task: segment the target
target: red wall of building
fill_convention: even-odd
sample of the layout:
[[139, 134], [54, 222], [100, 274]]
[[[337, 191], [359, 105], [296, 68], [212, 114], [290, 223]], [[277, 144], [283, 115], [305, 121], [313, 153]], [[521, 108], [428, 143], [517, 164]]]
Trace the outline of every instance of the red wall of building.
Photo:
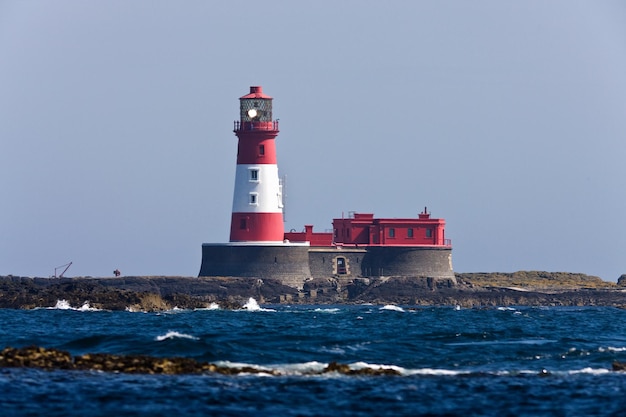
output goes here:
[[451, 246], [451, 241], [445, 238], [445, 219], [431, 219], [429, 214], [421, 213], [418, 218], [390, 219], [375, 219], [373, 214], [353, 213], [347, 218], [333, 219], [333, 233], [314, 233], [312, 225], [306, 225], [304, 232], [285, 232], [284, 237], [291, 242], [310, 242], [311, 246], [322, 246], [327, 247], [335, 245], [354, 246], [380, 245], [389, 246], [418, 246], [422, 245], [435, 246]]
[[423, 213], [418, 218], [392, 219], [375, 219], [372, 214], [365, 214], [355, 213], [352, 217], [333, 220], [335, 243], [347, 245], [386, 245], [390, 246], [399, 245], [435, 245], [450, 246], [450, 241], [445, 239], [445, 219], [431, 219], [429, 214]]
[[284, 234], [285, 238], [291, 242], [310, 242], [310, 246], [332, 246], [333, 242], [333, 234], [329, 232], [313, 232], [313, 225], [305, 225], [305, 231], [301, 232], [287, 232]]

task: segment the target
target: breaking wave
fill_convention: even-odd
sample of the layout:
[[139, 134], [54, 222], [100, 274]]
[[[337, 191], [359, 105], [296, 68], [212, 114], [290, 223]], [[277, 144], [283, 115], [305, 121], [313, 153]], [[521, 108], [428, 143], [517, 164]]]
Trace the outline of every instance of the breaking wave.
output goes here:
[[199, 340], [199, 338], [194, 336], [174, 331], [170, 331], [165, 334], [166, 335], [162, 335], [155, 337], [156, 342], [157, 341], [162, 341], [170, 339], [174, 339], [177, 338], [182, 339]]
[[81, 307], [76, 308], [71, 306], [69, 302], [63, 299], [64, 300], [57, 300], [57, 301], [54, 307], [49, 307], [46, 309], [55, 310], [53, 309], [59, 310], [63, 310], [84, 311], [103, 311], [100, 309], [91, 307], [89, 302], [85, 301]]
[[388, 304], [380, 308], [380, 310], [384, 310], [401, 312], [405, 312], [405, 310], [399, 306], [393, 305]]
[[268, 309], [260, 307], [258, 303], [254, 298], [250, 297], [248, 301], [242, 306], [242, 309], [249, 311], [255, 311], [274, 312], [277, 310], [272, 309]]

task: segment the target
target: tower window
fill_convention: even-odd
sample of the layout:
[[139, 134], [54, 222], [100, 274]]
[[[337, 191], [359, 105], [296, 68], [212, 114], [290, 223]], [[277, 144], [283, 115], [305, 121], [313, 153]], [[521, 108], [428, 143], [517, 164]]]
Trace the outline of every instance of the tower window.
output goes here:
[[249, 174], [250, 172], [250, 181], [259, 181], [259, 170], [257, 169], [250, 169]]
[[259, 144], [259, 155], [263, 156], [264, 154], [265, 156], [265, 147], [262, 143], [260, 146]]
[[245, 218], [241, 218], [240, 221], [240, 229], [244, 230], [247, 229], [247, 219]]
[[390, 238], [395, 238], [395, 229], [393, 228], [389, 228], [389, 232], [388, 234]]
[[249, 201], [251, 205], [258, 205], [258, 194], [256, 193], [250, 193], [249, 197]]
[[407, 231], [407, 236], [408, 238], [412, 238], [414, 237], [414, 233], [413, 228], [408, 228]]
[[428, 238], [432, 238], [432, 229], [426, 229], [426, 237]]

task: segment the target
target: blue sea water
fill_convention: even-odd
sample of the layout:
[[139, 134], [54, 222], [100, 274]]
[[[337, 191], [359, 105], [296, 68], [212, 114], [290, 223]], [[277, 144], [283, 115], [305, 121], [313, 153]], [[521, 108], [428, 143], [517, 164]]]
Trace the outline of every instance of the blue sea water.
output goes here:
[[[35, 345], [66, 350], [75, 355], [94, 352], [189, 357], [226, 366], [246, 365], [280, 371], [281, 376], [266, 374], [215, 375], [145, 375], [74, 371], [0, 368], [0, 416], [99, 416], [121, 415], [177, 416], [392, 416], [437, 415], [533, 416], [626, 415], [626, 373], [611, 372], [612, 361], [626, 361], [626, 311], [612, 308], [538, 308], [460, 309], [443, 307], [377, 306], [257, 306], [252, 302], [243, 311], [209, 310], [175, 310], [164, 313], [111, 312], [74, 309], [0, 310], [0, 348]], [[402, 376], [350, 376], [333, 373], [317, 375], [311, 371], [320, 370], [333, 360], [356, 369], [366, 367], [393, 367]]]

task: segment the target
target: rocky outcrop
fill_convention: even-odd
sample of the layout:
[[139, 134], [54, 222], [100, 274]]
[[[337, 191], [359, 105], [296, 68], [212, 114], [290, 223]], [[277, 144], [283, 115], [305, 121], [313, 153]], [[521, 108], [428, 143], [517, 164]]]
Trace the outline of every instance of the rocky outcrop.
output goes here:
[[261, 303], [326, 304], [359, 303], [421, 305], [455, 305], [471, 307], [521, 305], [542, 306], [578, 306], [589, 305], [626, 307], [626, 288], [585, 274], [519, 271], [514, 273], [489, 273], [457, 274], [456, 280], [415, 277], [346, 278], [338, 276], [309, 279], [300, 290], [272, 279], [217, 277], [174, 277], [54, 278], [0, 277], [0, 308], [26, 309], [55, 306], [58, 300], [65, 300], [76, 308], [88, 302], [90, 307], [109, 310], [162, 311], [176, 307], [188, 309], [205, 308], [215, 303], [224, 308], [241, 308], [251, 296]]
[[94, 308], [112, 310], [161, 311], [175, 307], [191, 309], [209, 307], [213, 302], [225, 308], [231, 308], [236, 305], [239, 309], [251, 296], [260, 302], [280, 300], [280, 295], [297, 295], [297, 289], [283, 285], [276, 281], [240, 278], [153, 277], [93, 278], [35, 278], [6, 276], [0, 278], [0, 308], [28, 309], [55, 306], [58, 300], [66, 300], [71, 306], [81, 306], [85, 303]]
[[[188, 374], [217, 373], [225, 375], [249, 374], [282, 375], [280, 370], [263, 367], [259, 368], [250, 366], [230, 367], [197, 361], [191, 358], [175, 357], [168, 358], [139, 355], [120, 355], [103, 353], [87, 354], [72, 357], [69, 352], [61, 350], [34, 346], [20, 348], [7, 347], [0, 352], [0, 367], [17, 367], [36, 368], [48, 370], [83, 370], [140, 374]], [[352, 369], [349, 365], [332, 362], [320, 371], [310, 371], [306, 373], [310, 375], [334, 372], [349, 375], [387, 376], [400, 374], [397, 370], [386, 368], [364, 368]]]

